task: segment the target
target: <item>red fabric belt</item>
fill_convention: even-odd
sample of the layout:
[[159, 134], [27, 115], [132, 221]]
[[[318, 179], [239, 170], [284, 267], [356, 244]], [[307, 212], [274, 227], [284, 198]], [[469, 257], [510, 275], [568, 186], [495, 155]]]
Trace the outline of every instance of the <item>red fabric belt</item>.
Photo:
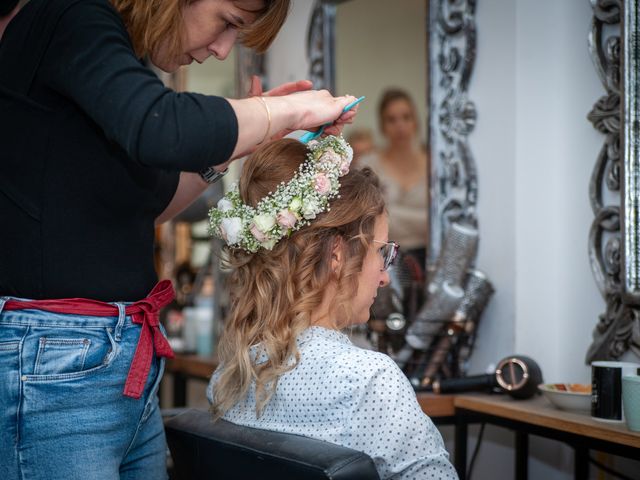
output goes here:
[[[154, 287], [146, 298], [125, 307], [126, 316], [131, 316], [133, 323], [141, 325], [141, 332], [133, 359], [131, 363], [124, 390], [124, 395], [137, 399], [141, 398], [149, 372], [154, 351], [158, 357], [174, 358], [174, 354], [167, 340], [159, 329], [159, 310], [174, 299], [175, 293], [170, 280], [163, 280]], [[5, 303], [4, 310], [13, 310], [36, 309], [55, 313], [97, 316], [119, 316], [118, 306], [95, 300], [80, 298], [65, 299], [24, 301], [9, 300]]]

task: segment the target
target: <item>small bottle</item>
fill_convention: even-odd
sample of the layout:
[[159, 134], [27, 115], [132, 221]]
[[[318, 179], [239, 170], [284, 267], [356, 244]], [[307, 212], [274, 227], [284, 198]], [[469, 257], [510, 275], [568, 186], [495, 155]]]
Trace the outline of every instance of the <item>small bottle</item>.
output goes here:
[[196, 328], [196, 351], [199, 356], [211, 356], [213, 352], [214, 332], [214, 287], [212, 275], [207, 275], [204, 279], [200, 290], [194, 300], [194, 308]]
[[196, 316], [197, 312], [194, 307], [183, 307], [184, 324], [183, 331], [184, 351], [187, 353], [192, 353], [196, 351], [197, 345], [197, 320]]

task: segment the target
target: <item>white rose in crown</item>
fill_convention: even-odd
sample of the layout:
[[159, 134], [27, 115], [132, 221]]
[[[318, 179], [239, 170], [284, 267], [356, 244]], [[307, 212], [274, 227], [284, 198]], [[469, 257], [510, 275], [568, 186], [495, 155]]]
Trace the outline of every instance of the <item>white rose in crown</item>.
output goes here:
[[302, 200], [298, 197], [294, 197], [291, 201], [289, 205], [289, 209], [293, 212], [299, 212], [302, 207]]
[[219, 200], [217, 204], [217, 208], [222, 212], [225, 212], [230, 210], [233, 209], [233, 203], [229, 200], [228, 199], [223, 197]]
[[274, 227], [276, 223], [276, 219], [274, 216], [266, 214], [261, 214], [254, 217], [253, 221], [255, 225], [261, 232], [266, 233], [270, 231]]
[[220, 223], [220, 229], [223, 237], [228, 244], [236, 244], [240, 239], [240, 234], [242, 230], [242, 220], [238, 217], [233, 217], [229, 218], [223, 218]]
[[303, 201], [302, 212], [303, 217], [308, 220], [316, 218], [316, 213], [319, 209], [320, 204], [315, 198], [311, 197], [306, 199]]
[[268, 250], [272, 250], [275, 245], [277, 242], [277, 240], [275, 239], [270, 239], [260, 243], [260, 246]]
[[345, 143], [346, 157], [346, 159], [349, 164], [352, 162], [353, 158], [353, 150], [351, 146], [350, 145]]

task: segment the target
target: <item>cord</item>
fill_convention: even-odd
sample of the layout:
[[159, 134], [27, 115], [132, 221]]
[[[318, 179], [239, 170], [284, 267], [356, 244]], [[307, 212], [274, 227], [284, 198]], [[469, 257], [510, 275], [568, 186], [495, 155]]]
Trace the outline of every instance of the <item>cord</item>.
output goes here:
[[480, 428], [477, 440], [471, 459], [467, 473], [467, 480], [471, 480], [472, 473], [473, 469], [481, 444], [486, 423], [482, 422]]
[[588, 458], [590, 463], [591, 463], [598, 468], [611, 475], [617, 478], [624, 480], [634, 480], [634, 479], [618, 472], [605, 465], [594, 459], [590, 454]]

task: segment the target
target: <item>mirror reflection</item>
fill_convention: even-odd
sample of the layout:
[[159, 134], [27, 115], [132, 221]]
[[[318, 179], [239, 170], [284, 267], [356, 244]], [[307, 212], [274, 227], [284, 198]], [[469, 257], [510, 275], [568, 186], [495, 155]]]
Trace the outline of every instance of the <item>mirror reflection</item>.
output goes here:
[[428, 241], [428, 181], [429, 161], [425, 142], [428, 125], [427, 96], [427, 37], [426, 33], [427, 3], [421, 0], [403, 0], [401, 9], [396, 3], [383, 0], [350, 0], [337, 4], [335, 18], [335, 89], [337, 94], [365, 95], [367, 100], [360, 107], [356, 124], [346, 127], [344, 134], [354, 150], [354, 159], [358, 167], [370, 167], [378, 174], [383, 185], [389, 216], [389, 238], [401, 246], [401, 255], [395, 269], [395, 278], [389, 287], [381, 289], [372, 310], [369, 338], [372, 348], [390, 353], [402, 347], [406, 322], [415, 312], [421, 303]]
[[401, 245], [403, 253], [414, 255], [420, 265], [425, 265], [425, 251], [428, 240], [428, 197], [427, 184], [428, 160], [425, 145], [427, 122], [426, 79], [427, 69], [426, 34], [425, 29], [427, 4], [421, 0], [403, 0], [401, 9], [396, 3], [383, 0], [351, 0], [339, 4], [336, 9], [335, 32], [335, 66], [336, 94], [366, 95], [367, 100], [359, 110], [357, 125], [345, 128], [345, 135], [352, 145], [359, 166], [369, 166], [378, 173], [385, 187], [390, 218], [390, 237]]

